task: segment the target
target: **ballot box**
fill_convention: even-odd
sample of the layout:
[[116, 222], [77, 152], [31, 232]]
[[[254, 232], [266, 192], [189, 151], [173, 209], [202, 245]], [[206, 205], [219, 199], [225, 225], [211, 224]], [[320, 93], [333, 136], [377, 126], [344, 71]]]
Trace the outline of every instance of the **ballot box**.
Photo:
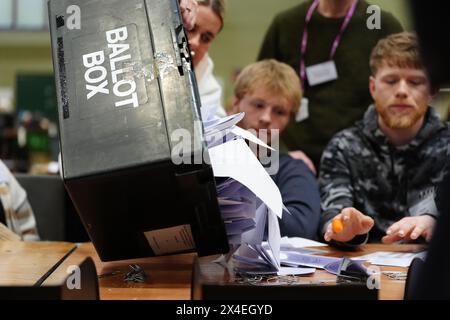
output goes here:
[[66, 188], [101, 259], [105, 261], [196, 251], [200, 256], [228, 252], [228, 243], [223, 222], [220, 215], [213, 172], [210, 164], [201, 121], [199, 96], [186, 36], [183, 27], [177, 0], [50, 0], [48, 4], [51, 38], [58, 104], [62, 173]]

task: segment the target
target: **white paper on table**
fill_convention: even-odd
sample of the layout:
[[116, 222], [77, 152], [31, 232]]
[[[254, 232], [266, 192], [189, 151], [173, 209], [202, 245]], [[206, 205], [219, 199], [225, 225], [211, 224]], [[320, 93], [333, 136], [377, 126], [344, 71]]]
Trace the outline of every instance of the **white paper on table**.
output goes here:
[[285, 237], [281, 238], [281, 247], [284, 248], [290, 248], [288, 247], [294, 248], [315, 247], [328, 246], [327, 244], [308, 239], [299, 237]]
[[261, 245], [255, 245], [254, 247], [258, 253], [263, 259], [269, 265], [275, 269], [278, 270], [280, 266], [275, 259], [275, 258], [270, 250], [268, 250], [264, 249]]
[[295, 275], [306, 275], [315, 273], [316, 269], [314, 268], [309, 268], [289, 267], [281, 267], [277, 273], [278, 276]]
[[273, 260], [267, 252], [259, 245], [253, 245], [242, 244], [238, 250], [236, 254], [233, 255], [233, 259], [236, 271], [240, 273], [253, 274], [275, 274], [278, 270], [278, 269]]
[[235, 255], [234, 257], [235, 261], [236, 261], [242, 264], [246, 264], [251, 268], [257, 268], [269, 270], [276, 270], [273, 265], [269, 263], [264, 259], [260, 259], [256, 258], [248, 257], [244, 255]]
[[420, 253], [414, 252], [391, 252], [379, 251], [381, 252], [376, 252], [369, 254], [357, 257], [351, 258], [353, 259], [366, 260], [372, 264], [377, 265], [388, 266], [405, 267], [409, 267], [413, 259], [417, 257], [424, 259], [426, 255], [426, 251], [418, 252]]
[[341, 258], [322, 256], [318, 256], [307, 254], [303, 254], [296, 252], [282, 251], [280, 255], [281, 261], [284, 265], [295, 266], [303, 266], [324, 269], [328, 264], [340, 261], [343, 259]]
[[[287, 245], [282, 242], [280, 247], [281, 253], [286, 252], [294, 252], [302, 254], [314, 255], [321, 254], [325, 254], [328, 252], [327, 250], [319, 249], [319, 247], [294, 247], [288, 244]], [[263, 244], [262, 244], [264, 248], [269, 248], [269, 246], [267, 242], [263, 242]]]
[[252, 246], [243, 245], [239, 250], [239, 255], [234, 255], [234, 259], [237, 264], [236, 268], [238, 272], [254, 275], [261, 275], [276, 274], [280, 276], [291, 275], [305, 275], [314, 273], [316, 269], [314, 268], [307, 268], [294, 266], [292, 267], [284, 267], [276, 266], [276, 262], [270, 250], [266, 250], [261, 246], [258, 245]]
[[[244, 242], [239, 249], [237, 254], [233, 256], [235, 261], [238, 263], [237, 271], [243, 273], [256, 275], [267, 274], [288, 275], [301, 275], [315, 273], [315, 268], [299, 268], [298, 265], [293, 265], [289, 267], [281, 267], [280, 254], [280, 232], [277, 217], [272, 213], [265, 210], [266, 214], [257, 215], [261, 220], [265, 221], [267, 216], [269, 232], [269, 240], [266, 247], [263, 246], [257, 243], [252, 245]], [[258, 225], [255, 229], [248, 232], [249, 233], [261, 233], [260, 229], [264, 230], [260, 221], [256, 220]], [[264, 207], [264, 205], [259, 207], [259, 208]]]
[[278, 268], [280, 268], [280, 247], [281, 237], [279, 225], [277, 216], [271, 211], [269, 209], [268, 216], [268, 244], [271, 250], [271, 254], [272, 254]]
[[242, 271], [247, 272], [251, 271], [266, 272], [276, 272], [279, 268], [269, 250], [265, 250], [261, 245], [249, 245], [244, 243], [240, 247], [237, 252], [233, 257], [238, 264], [238, 268]]
[[255, 221], [256, 225], [255, 228], [242, 234], [242, 242], [250, 245], [254, 245], [261, 244], [263, 240], [264, 236], [265, 229], [267, 217], [267, 208], [265, 204], [261, 203], [256, 210], [255, 215]]
[[214, 174], [217, 177], [230, 177], [243, 184], [250, 190], [262, 201], [281, 219], [282, 217], [282, 198], [278, 188], [256, 157], [248, 147], [243, 139], [237, 139], [214, 147], [208, 150]]

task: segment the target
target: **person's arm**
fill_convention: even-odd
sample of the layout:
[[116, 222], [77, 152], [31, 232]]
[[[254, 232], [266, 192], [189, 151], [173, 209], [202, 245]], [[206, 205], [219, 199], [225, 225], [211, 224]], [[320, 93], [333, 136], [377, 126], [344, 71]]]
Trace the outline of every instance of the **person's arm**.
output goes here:
[[24, 241], [36, 241], [40, 240], [37, 230], [36, 222], [34, 216], [32, 209], [27, 199], [26, 198], [19, 206], [16, 210], [16, 215], [19, 219], [18, 220], [19, 228], [21, 236]]
[[353, 207], [354, 203], [353, 198], [353, 188], [350, 169], [346, 158], [344, 146], [340, 142], [345, 138], [338, 134], [331, 140], [325, 149], [322, 156], [319, 175], [319, 184], [322, 208], [321, 223], [321, 234], [323, 235], [326, 230], [326, 225], [346, 207]]
[[300, 150], [296, 150], [294, 151], [290, 151], [289, 154], [292, 158], [300, 160], [302, 160], [305, 164], [312, 172], [315, 176], [317, 175], [317, 171], [312, 160], [302, 151]]
[[[373, 225], [373, 220], [356, 210], [350, 209], [354, 206], [353, 189], [351, 171], [346, 156], [346, 147], [352, 147], [345, 143], [346, 137], [342, 133], [336, 135], [330, 142], [324, 151], [321, 162], [319, 178], [322, 211], [320, 227], [320, 234], [326, 241], [330, 241], [337, 245], [344, 246], [357, 246], [366, 243], [368, 238], [368, 233], [361, 234], [361, 230], [366, 231], [367, 223], [371, 224], [369, 228]], [[344, 233], [338, 235], [331, 232], [331, 223], [334, 218], [340, 219], [345, 217], [344, 226]], [[343, 234], [345, 237], [345, 241], [340, 241]]]
[[[436, 223], [441, 212], [438, 207], [447, 200], [447, 195], [442, 194], [440, 184], [433, 186], [428, 186], [424, 185], [421, 191], [416, 194], [417, 199], [412, 207], [409, 208], [409, 212], [410, 216], [402, 218], [402, 219], [392, 224], [386, 231], [386, 235], [382, 238], [382, 242], [388, 244], [402, 240], [416, 240], [420, 237], [430, 243]], [[443, 169], [438, 172], [436, 177], [431, 178], [432, 181], [438, 181], [442, 180], [438, 176], [446, 177], [450, 171], [450, 162], [447, 162]], [[447, 149], [446, 159], [450, 159], [449, 155], [450, 149]]]
[[9, 209], [12, 214], [13, 231], [17, 233], [24, 241], [35, 241], [39, 240], [36, 221], [33, 211], [28, 201], [26, 191], [21, 186], [13, 175], [1, 161], [0, 164], [0, 169], [7, 178], [8, 184], [8, 190], [9, 194], [7, 203], [3, 203], [5, 211]]
[[301, 160], [293, 159], [286, 155], [284, 161], [280, 161], [280, 169], [276, 176], [275, 181], [280, 190], [283, 202], [290, 213], [283, 212], [283, 218], [279, 221], [281, 236], [300, 237], [312, 239], [316, 238], [320, 217], [320, 197], [316, 179], [312, 173]]

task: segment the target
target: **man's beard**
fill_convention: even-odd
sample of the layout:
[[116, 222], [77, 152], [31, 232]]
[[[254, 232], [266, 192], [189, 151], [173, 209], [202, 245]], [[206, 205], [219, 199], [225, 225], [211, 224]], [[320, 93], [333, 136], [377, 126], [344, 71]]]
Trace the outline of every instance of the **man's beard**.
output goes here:
[[394, 129], [405, 129], [413, 127], [421, 118], [425, 113], [427, 109], [427, 106], [423, 107], [419, 107], [419, 109], [415, 109], [408, 113], [403, 115], [401, 114], [396, 114], [389, 111], [388, 108], [381, 108], [376, 105], [376, 110], [381, 117], [383, 121], [389, 128]]

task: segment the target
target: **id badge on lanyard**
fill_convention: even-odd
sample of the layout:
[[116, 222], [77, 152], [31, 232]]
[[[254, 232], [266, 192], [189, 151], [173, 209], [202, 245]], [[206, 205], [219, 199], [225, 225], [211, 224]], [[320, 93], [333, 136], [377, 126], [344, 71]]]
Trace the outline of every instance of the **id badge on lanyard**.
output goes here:
[[302, 37], [301, 46], [300, 69], [300, 75], [303, 87], [304, 87], [307, 79], [309, 86], [313, 86], [331, 81], [337, 80], [338, 78], [337, 68], [333, 59], [340, 43], [343, 35], [355, 12], [359, 0], [354, 0], [350, 8], [347, 13], [339, 32], [333, 43], [328, 61], [306, 67], [305, 62], [305, 55], [307, 50], [308, 38], [308, 32], [307, 27], [312, 18], [314, 12], [319, 4], [320, 0], [315, 0], [308, 10], [305, 21], [305, 25]]

